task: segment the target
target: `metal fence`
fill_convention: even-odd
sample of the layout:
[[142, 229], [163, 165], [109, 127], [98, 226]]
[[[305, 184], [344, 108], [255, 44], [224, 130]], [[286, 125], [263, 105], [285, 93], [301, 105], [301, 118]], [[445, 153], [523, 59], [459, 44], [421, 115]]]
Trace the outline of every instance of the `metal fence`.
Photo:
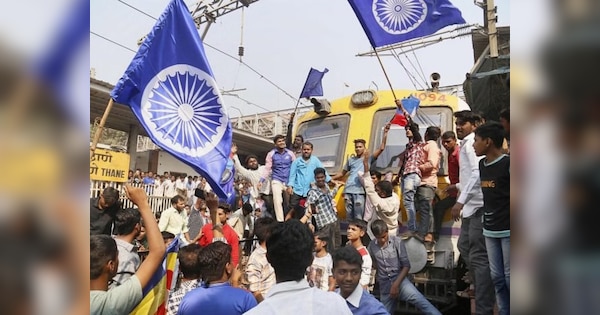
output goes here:
[[[97, 198], [104, 189], [108, 187], [113, 187], [120, 192], [120, 201], [122, 204], [123, 208], [135, 208], [135, 206], [126, 196], [124, 189], [124, 183], [90, 180], [90, 198]], [[148, 201], [151, 208], [156, 217], [158, 218], [162, 212], [171, 206], [170, 202], [170, 198], [162, 196], [153, 196], [154, 189], [154, 185], [148, 185], [131, 183], [131, 185], [135, 187], [139, 187], [144, 189], [148, 195]]]

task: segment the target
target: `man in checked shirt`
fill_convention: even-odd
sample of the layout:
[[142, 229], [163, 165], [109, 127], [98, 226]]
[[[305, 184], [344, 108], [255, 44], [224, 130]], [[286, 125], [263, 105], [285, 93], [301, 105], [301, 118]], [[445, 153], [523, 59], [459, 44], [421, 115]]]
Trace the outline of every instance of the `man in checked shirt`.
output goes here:
[[304, 216], [310, 221], [310, 217], [313, 213], [314, 215], [316, 226], [316, 231], [321, 231], [329, 236], [330, 242], [327, 242], [327, 252], [331, 253], [341, 245], [341, 237], [339, 224], [336, 212], [333, 206], [333, 196], [337, 193], [338, 186], [336, 186], [332, 192], [326, 184], [326, 172], [324, 168], [316, 168], [314, 171], [316, 185], [309, 190], [306, 203], [309, 211], [306, 211]]

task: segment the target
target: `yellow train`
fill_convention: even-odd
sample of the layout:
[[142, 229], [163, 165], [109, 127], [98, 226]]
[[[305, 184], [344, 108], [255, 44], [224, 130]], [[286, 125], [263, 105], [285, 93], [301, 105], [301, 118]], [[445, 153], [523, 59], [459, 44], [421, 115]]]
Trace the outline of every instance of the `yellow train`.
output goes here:
[[[442, 132], [454, 130], [454, 121], [453, 112], [470, 109], [468, 104], [456, 96], [428, 91], [403, 90], [385, 91], [363, 90], [346, 97], [329, 102], [324, 100], [311, 100], [315, 106], [314, 111], [305, 114], [297, 120], [295, 135], [302, 135], [305, 141], [313, 142], [314, 148], [313, 154], [319, 158], [329, 173], [336, 173], [341, 171], [349, 156], [354, 154], [354, 139], [365, 139], [367, 148], [371, 154], [381, 145], [384, 127], [396, 113], [395, 98], [402, 99], [411, 95], [420, 100], [420, 105], [413, 120], [419, 124], [423, 136], [428, 126], [439, 126]], [[439, 305], [449, 306], [455, 303], [456, 296], [446, 292], [454, 292], [456, 284], [454, 271], [459, 257], [456, 245], [460, 231], [460, 222], [454, 222], [447, 210], [439, 239], [435, 247], [435, 260], [415, 274], [415, 281], [430, 299], [439, 301]], [[374, 166], [383, 173], [390, 171], [397, 175], [399, 168], [398, 155], [404, 151], [407, 140], [404, 128], [393, 124], [389, 131], [385, 149]], [[447, 175], [447, 151], [441, 147], [441, 139], [439, 144], [443, 155], [438, 178], [438, 197], [444, 197], [443, 189], [449, 182]], [[342, 232], [346, 228], [344, 223], [346, 216], [342, 188], [335, 198], [337, 203], [338, 215], [342, 222]], [[434, 282], [444, 287], [440, 291], [445, 293], [440, 296], [428, 294], [426, 286]], [[400, 211], [403, 223], [407, 221], [406, 211], [402, 205]], [[396, 185], [396, 192], [401, 197], [400, 191]]]

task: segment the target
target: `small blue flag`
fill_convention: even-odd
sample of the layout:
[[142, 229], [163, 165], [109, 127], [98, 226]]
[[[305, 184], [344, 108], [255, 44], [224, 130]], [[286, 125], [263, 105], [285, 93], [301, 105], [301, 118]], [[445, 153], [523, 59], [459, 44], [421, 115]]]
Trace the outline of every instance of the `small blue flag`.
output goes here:
[[194, 169], [205, 178], [220, 198], [229, 198], [233, 192], [225, 188], [231, 179], [224, 171], [230, 152], [232, 140], [232, 131], [229, 119], [222, 105], [222, 98], [205, 54], [204, 48], [188, 8], [182, 0], [172, 0], [142, 44], [124, 74], [110, 94], [117, 103], [128, 104], [153, 141], [157, 145]]
[[453, 6], [449, 0], [348, 0], [361, 24], [373, 48], [405, 41], [430, 35], [449, 25], [466, 23], [459, 9]]
[[312, 96], [323, 96], [322, 81], [323, 75], [329, 71], [326, 67], [322, 72], [312, 68], [311, 68], [309, 72], [308, 76], [303, 89], [301, 93], [300, 98], [308, 98]]

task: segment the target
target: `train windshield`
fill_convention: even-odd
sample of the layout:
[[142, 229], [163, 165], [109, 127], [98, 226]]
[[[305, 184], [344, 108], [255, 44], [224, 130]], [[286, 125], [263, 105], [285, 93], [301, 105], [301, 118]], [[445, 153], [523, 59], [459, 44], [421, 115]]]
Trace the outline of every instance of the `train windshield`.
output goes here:
[[[385, 149], [376, 161], [374, 166], [383, 173], [390, 171], [397, 173], [399, 170], [399, 155], [403, 152], [408, 141], [404, 127], [397, 125], [392, 125], [389, 131]], [[414, 121], [419, 124], [421, 136], [424, 136], [426, 129], [430, 126], [439, 126], [442, 132], [453, 130], [452, 119], [452, 112], [450, 107], [419, 107], [416, 117], [413, 117]], [[383, 132], [385, 126], [395, 114], [395, 109], [386, 109], [375, 112], [373, 123], [373, 127], [371, 131], [371, 144], [369, 149], [371, 153], [378, 149], [382, 140]], [[437, 142], [441, 149], [443, 156], [441, 159], [439, 174], [445, 174], [447, 159], [447, 152], [441, 146], [441, 139]]]
[[300, 125], [297, 133], [303, 136], [305, 142], [311, 142], [313, 145], [313, 155], [318, 157], [329, 173], [336, 172], [342, 167], [345, 146], [350, 118], [348, 114], [335, 116], [320, 118], [306, 122]]

